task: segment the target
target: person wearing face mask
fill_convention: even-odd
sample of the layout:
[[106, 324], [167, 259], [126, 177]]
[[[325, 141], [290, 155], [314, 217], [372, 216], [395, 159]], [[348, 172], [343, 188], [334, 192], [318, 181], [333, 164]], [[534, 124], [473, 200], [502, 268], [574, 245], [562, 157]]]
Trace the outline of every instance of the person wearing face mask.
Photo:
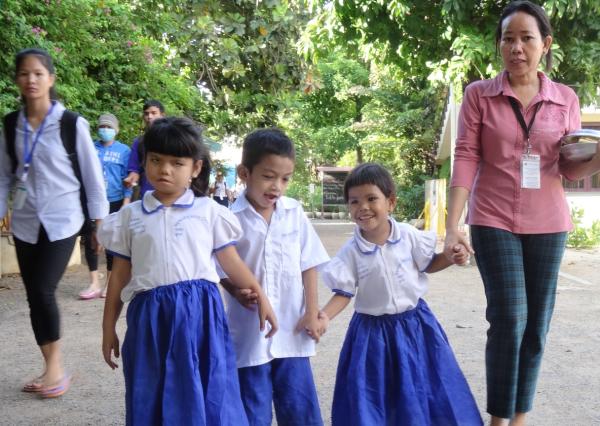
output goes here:
[[[106, 112], [98, 118], [98, 128], [97, 132], [99, 139], [94, 142], [102, 167], [110, 213], [116, 212], [123, 206], [130, 202], [133, 190], [124, 186], [123, 180], [127, 175], [127, 167], [131, 151], [128, 146], [115, 139], [119, 129], [119, 122], [115, 115]], [[86, 222], [82, 231], [82, 236], [84, 243], [86, 259], [90, 273], [90, 285], [78, 295], [81, 300], [89, 300], [105, 296], [106, 286], [101, 286], [99, 282], [98, 261], [98, 254], [92, 247], [90, 236], [92, 229]], [[112, 255], [106, 252], [106, 262], [107, 266], [106, 283], [108, 282], [112, 268]]]

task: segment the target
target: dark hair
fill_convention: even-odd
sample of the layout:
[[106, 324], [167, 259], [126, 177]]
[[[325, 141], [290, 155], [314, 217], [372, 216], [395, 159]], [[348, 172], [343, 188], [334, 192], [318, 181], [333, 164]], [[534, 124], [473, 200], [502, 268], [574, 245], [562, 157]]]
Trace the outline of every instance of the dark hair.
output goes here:
[[265, 128], [256, 130], [247, 135], [243, 143], [242, 158], [242, 164], [251, 172], [254, 166], [260, 162], [266, 155], [276, 155], [286, 157], [295, 162], [295, 152], [293, 143], [289, 137], [282, 131], [276, 128]]
[[164, 106], [161, 102], [157, 100], [152, 99], [150, 100], [146, 100], [143, 106], [143, 111], [147, 111], [146, 110], [151, 107], [155, 107], [158, 108], [160, 112], [164, 114], [165, 110]]
[[[495, 39], [496, 37], [496, 52], [498, 52], [498, 46], [501, 40], [502, 34], [502, 25], [504, 20], [511, 15], [517, 12], [523, 12], [535, 18], [537, 22], [538, 28], [543, 40], [548, 36], [552, 36], [553, 31], [548, 16], [542, 7], [529, 1], [520, 1], [522, 0], [509, 3], [504, 9], [501, 14], [496, 30]], [[553, 57], [551, 47], [545, 55], [546, 59], [545, 71], [548, 72], [552, 69]]]
[[395, 186], [392, 178], [389, 172], [379, 164], [375, 163], [363, 163], [353, 169], [347, 177], [344, 183], [344, 199], [347, 204], [349, 200], [348, 192], [352, 188], [358, 186], [369, 184], [377, 186], [379, 188], [386, 198], [395, 197]]
[[[45, 68], [46, 68], [50, 75], [55, 75], [55, 69], [53, 64], [53, 60], [49, 53], [45, 50], [38, 48], [28, 48], [20, 51], [16, 54], [15, 59], [15, 79], [17, 78], [18, 74], [23, 62], [27, 57], [31, 56], [35, 56]], [[58, 97], [54, 86], [52, 86], [49, 91], [50, 99], [55, 101]], [[25, 101], [25, 100], [22, 96], [22, 100]]]
[[144, 147], [144, 164], [147, 157], [147, 153], [151, 152], [178, 157], [192, 158], [194, 161], [199, 160], [203, 160], [202, 168], [198, 176], [192, 179], [191, 188], [197, 197], [206, 196], [208, 187], [211, 165], [209, 151], [205, 144], [202, 141], [201, 129], [191, 119], [180, 117], [157, 118], [143, 136], [141, 142]]

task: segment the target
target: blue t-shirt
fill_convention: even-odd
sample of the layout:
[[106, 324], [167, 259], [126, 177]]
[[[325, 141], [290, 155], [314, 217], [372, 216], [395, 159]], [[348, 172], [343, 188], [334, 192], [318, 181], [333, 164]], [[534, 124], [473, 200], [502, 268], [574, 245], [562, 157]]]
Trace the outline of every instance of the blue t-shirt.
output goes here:
[[118, 201], [132, 196], [132, 190], [125, 187], [123, 181], [128, 173], [128, 165], [131, 149], [126, 145], [118, 141], [114, 141], [110, 146], [104, 146], [101, 141], [95, 141], [95, 146], [102, 166], [106, 187], [108, 202]]

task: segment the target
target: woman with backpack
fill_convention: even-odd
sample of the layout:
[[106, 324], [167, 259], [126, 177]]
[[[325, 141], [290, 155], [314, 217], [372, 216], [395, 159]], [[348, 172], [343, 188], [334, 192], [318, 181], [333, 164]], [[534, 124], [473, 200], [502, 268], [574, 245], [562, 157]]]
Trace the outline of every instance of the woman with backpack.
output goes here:
[[[25, 384], [22, 391], [39, 393], [42, 398], [53, 398], [64, 394], [70, 386], [71, 376], [64, 370], [60, 342], [59, 314], [55, 294], [57, 286], [65, 270], [84, 219], [84, 211], [80, 199], [80, 188], [85, 190], [87, 200], [86, 207], [90, 218], [97, 223], [108, 214], [108, 205], [102, 172], [90, 134], [88, 121], [79, 116], [72, 120], [75, 138], [75, 150], [69, 154], [62, 130], [67, 126], [67, 117], [74, 117], [56, 98], [54, 87], [56, 77], [52, 59], [46, 51], [39, 49], [26, 49], [17, 54], [15, 60], [15, 81], [21, 94], [23, 107], [19, 112], [10, 114], [5, 119], [4, 138], [0, 138], [0, 216], [5, 216], [8, 206], [12, 208], [12, 229], [20, 272], [25, 285], [34, 335], [44, 360], [44, 366], [41, 375]], [[14, 180], [15, 185], [11, 204], [8, 197]]]

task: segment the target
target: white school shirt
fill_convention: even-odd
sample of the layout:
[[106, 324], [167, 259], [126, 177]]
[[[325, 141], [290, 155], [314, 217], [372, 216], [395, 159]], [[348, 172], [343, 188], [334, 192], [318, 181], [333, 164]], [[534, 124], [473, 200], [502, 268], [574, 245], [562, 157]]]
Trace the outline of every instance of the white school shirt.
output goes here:
[[215, 191], [213, 196], [216, 197], [223, 199], [223, 198], [227, 198], [227, 186], [225, 180], [224, 180], [220, 182], [215, 180], [214, 185]]
[[397, 222], [390, 218], [391, 232], [385, 244], [380, 246], [363, 239], [358, 227], [355, 228], [354, 235], [340, 250], [322, 272], [322, 277], [326, 285], [337, 293], [351, 297], [355, 296], [354, 307], [357, 312], [376, 316], [401, 313], [416, 307], [419, 300], [428, 291], [428, 280], [424, 272], [431, 262], [435, 253], [436, 233], [420, 231], [410, 225]]
[[[70, 237], [78, 232], [83, 225], [84, 217], [80, 201], [80, 183], [75, 175], [72, 164], [64, 147], [60, 134], [60, 123], [65, 107], [57, 101], [51, 114], [47, 116], [42, 133], [34, 150], [26, 183], [27, 197], [23, 208], [12, 211], [11, 230], [18, 239], [33, 244], [37, 243], [40, 226], [44, 227], [51, 242]], [[83, 117], [79, 116], [76, 123], [76, 153], [86, 193], [89, 214], [91, 219], [103, 219], [109, 211], [102, 169], [89, 130], [89, 124]], [[6, 214], [8, 196], [14, 177], [10, 158], [6, 153], [6, 144], [3, 136], [0, 140], [0, 218]], [[21, 177], [23, 173], [24, 143], [24, 118], [22, 109], [18, 116], [15, 137], [15, 151], [18, 161], [16, 176]], [[37, 136], [39, 128], [35, 132], [27, 121], [29, 149]]]
[[231, 207], [241, 224], [244, 234], [237, 244], [237, 249], [241, 257], [259, 281], [274, 310], [279, 323], [279, 329], [273, 337], [265, 339], [266, 330], [261, 332], [257, 326], [256, 313], [240, 305], [235, 298], [226, 293], [226, 307], [231, 335], [235, 346], [238, 368], [264, 364], [276, 358], [315, 356], [315, 342], [303, 331], [296, 333], [294, 329], [305, 312], [304, 289], [301, 272], [326, 263], [329, 258], [320, 240], [298, 201], [285, 197], [279, 197], [269, 225], [264, 219], [251, 205], [243, 192]]
[[[125, 302], [131, 300], [136, 294], [163, 285], [174, 284], [183, 281], [202, 279], [217, 283], [219, 279], [213, 254], [217, 251], [237, 241], [242, 233], [238, 220], [228, 209], [216, 203], [208, 197], [196, 198], [191, 190], [187, 190], [170, 208], [165, 206], [153, 196], [153, 191], [146, 192], [142, 200], [127, 205], [104, 220], [98, 233], [99, 241], [110, 253], [130, 260], [132, 267], [132, 277], [121, 293], [121, 299]], [[253, 323], [258, 330], [257, 319]]]

